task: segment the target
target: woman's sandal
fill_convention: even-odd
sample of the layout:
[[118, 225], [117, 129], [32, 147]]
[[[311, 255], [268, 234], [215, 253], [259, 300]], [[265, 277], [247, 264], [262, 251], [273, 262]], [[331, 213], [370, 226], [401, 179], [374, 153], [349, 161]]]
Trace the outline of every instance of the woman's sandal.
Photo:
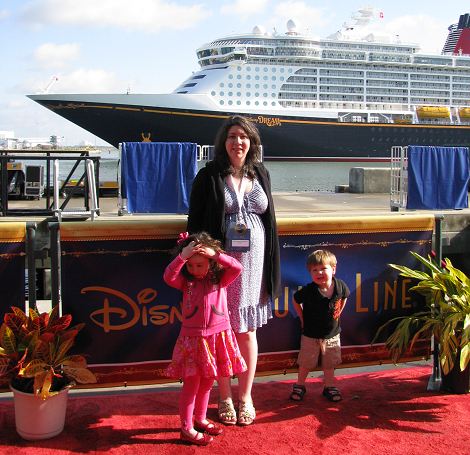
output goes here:
[[225, 425], [235, 425], [237, 422], [237, 417], [233, 402], [231, 398], [224, 400], [220, 400], [218, 403], [218, 416], [219, 422]]
[[342, 397], [340, 392], [338, 388], [334, 387], [325, 387], [323, 391], [323, 396], [325, 396], [329, 401], [334, 402], [338, 402], [342, 400]]
[[302, 401], [306, 392], [306, 388], [302, 385], [295, 384], [294, 383], [292, 392], [290, 396], [290, 399], [294, 401]]
[[211, 436], [217, 436], [223, 433], [223, 429], [215, 424], [211, 422], [209, 422], [206, 424], [202, 423], [194, 422], [194, 429], [197, 431], [202, 433], [206, 433]]
[[256, 412], [252, 402], [244, 402], [240, 401], [239, 406], [238, 420], [238, 424], [242, 426], [246, 426], [251, 425], [254, 421], [256, 417]]
[[205, 446], [212, 442], [213, 441], [213, 437], [206, 433], [199, 432], [195, 435], [193, 436], [182, 429], [181, 428], [180, 436], [180, 440], [184, 442], [189, 443], [194, 445]]

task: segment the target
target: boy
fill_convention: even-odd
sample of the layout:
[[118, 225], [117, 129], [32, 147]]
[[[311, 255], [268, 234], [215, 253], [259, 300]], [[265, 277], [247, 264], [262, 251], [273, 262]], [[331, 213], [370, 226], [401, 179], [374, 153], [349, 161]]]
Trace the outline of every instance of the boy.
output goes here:
[[324, 384], [323, 395], [332, 402], [336, 402], [342, 399], [340, 391], [334, 386], [335, 382], [334, 371], [335, 367], [341, 363], [340, 326], [339, 317], [344, 308], [350, 292], [345, 282], [335, 277], [337, 261], [334, 254], [326, 250], [316, 250], [309, 255], [307, 261], [307, 268], [313, 281], [296, 292], [293, 297], [294, 307], [300, 319], [302, 329], [301, 346], [297, 362], [299, 366], [297, 383], [293, 387], [290, 398], [295, 401], [301, 401], [306, 393], [305, 382], [309, 372], [316, 367], [321, 355], [321, 364], [324, 375]]

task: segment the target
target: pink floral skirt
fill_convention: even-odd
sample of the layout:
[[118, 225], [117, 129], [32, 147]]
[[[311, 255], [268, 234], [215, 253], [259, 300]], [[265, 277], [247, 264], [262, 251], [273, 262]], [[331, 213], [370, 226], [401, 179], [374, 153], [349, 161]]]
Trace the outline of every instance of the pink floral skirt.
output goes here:
[[208, 378], [229, 377], [245, 371], [247, 368], [246, 364], [240, 352], [236, 338], [232, 330], [230, 329], [206, 337], [200, 336], [179, 336], [177, 340], [173, 351], [172, 360], [166, 371], [167, 376], [177, 379], [183, 378], [189, 376], [199, 376]]

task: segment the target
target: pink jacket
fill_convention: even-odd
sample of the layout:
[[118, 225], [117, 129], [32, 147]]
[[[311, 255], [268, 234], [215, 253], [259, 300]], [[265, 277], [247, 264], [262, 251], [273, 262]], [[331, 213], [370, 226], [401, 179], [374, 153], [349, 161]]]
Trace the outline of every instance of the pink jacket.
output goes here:
[[163, 278], [168, 285], [183, 292], [182, 309], [183, 320], [180, 335], [187, 336], [208, 336], [231, 328], [227, 305], [227, 296], [226, 287], [236, 279], [241, 272], [242, 266], [237, 260], [226, 254], [220, 253], [213, 258], [224, 267], [219, 283], [215, 284], [208, 278], [189, 280], [180, 272], [186, 261], [179, 255], [166, 267]]

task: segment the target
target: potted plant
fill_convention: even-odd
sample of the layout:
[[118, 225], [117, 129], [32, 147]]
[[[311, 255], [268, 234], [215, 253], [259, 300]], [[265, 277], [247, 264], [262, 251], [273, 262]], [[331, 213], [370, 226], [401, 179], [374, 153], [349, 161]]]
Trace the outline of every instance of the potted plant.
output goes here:
[[0, 328], [0, 379], [9, 384], [14, 396], [16, 429], [23, 438], [32, 440], [49, 438], [60, 433], [64, 426], [68, 389], [77, 383], [96, 383], [96, 377], [87, 367], [85, 356], [68, 353], [74, 345], [77, 334], [83, 327], [84, 323], [71, 327], [72, 315], [59, 316], [59, 309], [56, 305], [49, 313], [40, 313], [30, 307], [28, 315], [17, 307], [11, 307], [12, 312], [4, 314], [4, 321]]
[[[432, 256], [425, 258], [414, 252], [410, 252], [427, 270], [423, 271], [395, 264], [389, 265], [399, 271], [401, 276], [416, 280], [416, 284], [409, 289], [425, 296], [425, 307], [412, 314], [395, 318], [387, 322], [380, 327], [374, 339], [374, 342], [383, 330], [391, 324], [397, 324], [385, 343], [395, 363], [400, 357], [407, 349], [411, 349], [418, 339], [429, 338], [433, 335], [438, 347], [438, 361], [443, 374], [442, 388], [457, 393], [469, 393], [470, 334], [470, 280], [465, 273], [453, 266], [450, 260], [446, 258], [439, 265]], [[457, 380], [454, 379], [455, 375], [459, 376]]]

